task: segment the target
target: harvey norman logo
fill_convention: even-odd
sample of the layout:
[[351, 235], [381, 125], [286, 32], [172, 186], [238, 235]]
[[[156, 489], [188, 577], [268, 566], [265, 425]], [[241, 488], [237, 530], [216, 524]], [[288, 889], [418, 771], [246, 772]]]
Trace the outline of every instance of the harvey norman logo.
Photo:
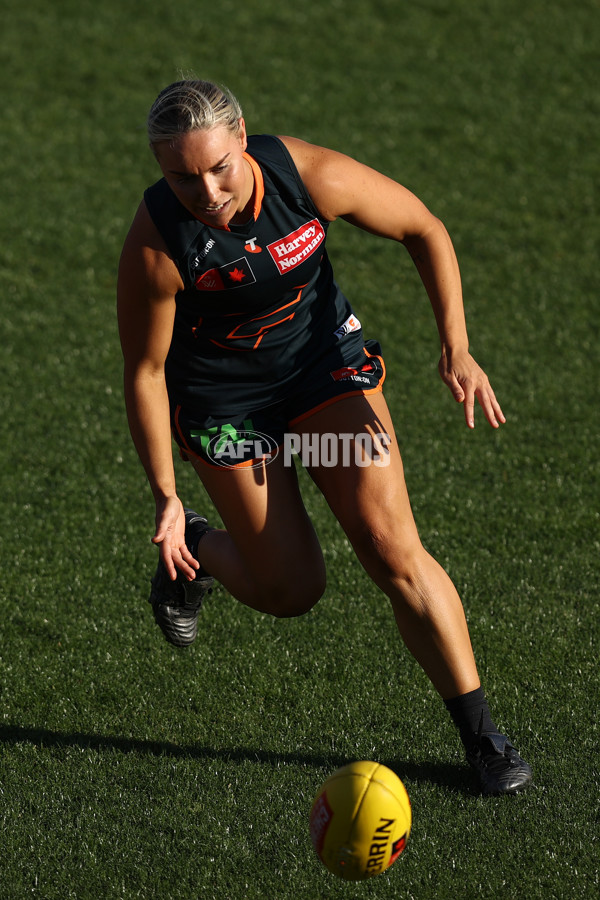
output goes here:
[[285, 237], [269, 244], [267, 248], [281, 275], [293, 269], [302, 263], [315, 252], [324, 240], [325, 236], [324, 230], [317, 218], [305, 224]]

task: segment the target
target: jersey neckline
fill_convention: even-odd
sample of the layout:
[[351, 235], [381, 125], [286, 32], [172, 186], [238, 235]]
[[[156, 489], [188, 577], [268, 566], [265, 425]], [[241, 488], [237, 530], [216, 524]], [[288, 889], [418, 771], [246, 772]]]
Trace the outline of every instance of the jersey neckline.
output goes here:
[[230, 222], [221, 229], [233, 233], [242, 233], [253, 227], [261, 211], [264, 194], [264, 180], [261, 168], [256, 160], [248, 153], [244, 150], [243, 157], [251, 167], [254, 179], [253, 196], [253, 207], [252, 218], [243, 223], [238, 224]]

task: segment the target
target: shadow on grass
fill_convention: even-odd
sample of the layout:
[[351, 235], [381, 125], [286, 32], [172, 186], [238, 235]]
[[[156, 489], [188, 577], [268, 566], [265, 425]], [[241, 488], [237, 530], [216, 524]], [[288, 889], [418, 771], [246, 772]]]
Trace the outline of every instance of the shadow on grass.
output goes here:
[[[217, 759], [234, 762], [251, 761], [272, 765], [295, 764], [335, 770], [351, 761], [348, 757], [333, 753], [281, 752], [243, 748], [219, 749], [207, 746], [193, 745], [181, 746], [170, 742], [146, 740], [109, 735], [88, 734], [80, 732], [66, 733], [39, 728], [5, 724], [0, 726], [0, 744], [28, 743], [44, 749], [76, 747], [83, 749], [191, 759]], [[380, 761], [407, 781], [430, 783], [458, 793], [474, 794], [474, 790], [466, 766], [442, 763], [387, 759]]]

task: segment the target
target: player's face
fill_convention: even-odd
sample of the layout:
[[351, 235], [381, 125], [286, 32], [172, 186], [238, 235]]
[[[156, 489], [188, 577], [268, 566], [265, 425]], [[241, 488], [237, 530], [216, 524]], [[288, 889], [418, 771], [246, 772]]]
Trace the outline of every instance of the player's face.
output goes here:
[[247, 218], [246, 209], [253, 195], [254, 181], [251, 166], [242, 156], [247, 144], [245, 126], [242, 118], [239, 135], [221, 125], [208, 130], [194, 131], [183, 135], [174, 142], [161, 142], [155, 149], [156, 156], [162, 171], [169, 185], [182, 204], [195, 216], [210, 225], [223, 227], [233, 220], [242, 222]]

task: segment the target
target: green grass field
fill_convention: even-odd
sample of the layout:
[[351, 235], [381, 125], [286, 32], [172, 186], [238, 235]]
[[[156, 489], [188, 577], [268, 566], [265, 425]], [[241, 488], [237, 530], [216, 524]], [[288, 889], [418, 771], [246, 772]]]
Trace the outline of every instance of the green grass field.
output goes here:
[[[598, 166], [597, 3], [591, 2], [335, 0], [295, 5], [273, 0], [178, 3], [9, 0], [2, 17], [0, 284], [0, 690], [0, 899], [331, 900], [342, 898], [561, 900], [594, 897], [598, 889], [598, 557], [599, 553], [597, 187]], [[480, 416], [473, 434], [437, 375], [437, 335], [426, 297], [405, 250], [339, 223], [330, 230], [330, 249], [338, 275], [369, 335], [382, 339], [388, 367], [387, 387], [422, 539], [452, 575], [464, 599], [480, 669], [497, 720], [535, 767], [535, 788], [519, 797], [485, 800], [476, 795], [449, 717], [426, 679], [400, 644], [386, 600], [371, 585], [308, 478], [303, 477], [306, 501], [323, 543], [329, 578], [327, 594], [312, 613], [296, 620], [274, 620], [244, 608], [218, 589], [202, 611], [201, 634], [191, 651], [173, 652], [154, 625], [146, 599], [155, 561], [152, 499], [130, 440], [121, 397], [121, 359], [114, 314], [115, 273], [121, 244], [143, 189], [160, 174], [146, 146], [144, 122], [151, 100], [183, 70], [226, 83], [243, 104], [250, 131], [290, 133], [350, 153], [408, 185], [446, 222], [461, 261], [473, 353], [488, 371], [509, 422], [494, 433]], [[405, 782], [413, 803], [414, 827], [406, 852], [389, 872], [361, 885], [340, 882], [320, 865], [309, 842], [308, 815], [313, 794], [331, 771], [352, 759], [376, 759], [392, 767]], [[193, 473], [181, 465], [177, 476], [185, 501], [214, 515]]]

